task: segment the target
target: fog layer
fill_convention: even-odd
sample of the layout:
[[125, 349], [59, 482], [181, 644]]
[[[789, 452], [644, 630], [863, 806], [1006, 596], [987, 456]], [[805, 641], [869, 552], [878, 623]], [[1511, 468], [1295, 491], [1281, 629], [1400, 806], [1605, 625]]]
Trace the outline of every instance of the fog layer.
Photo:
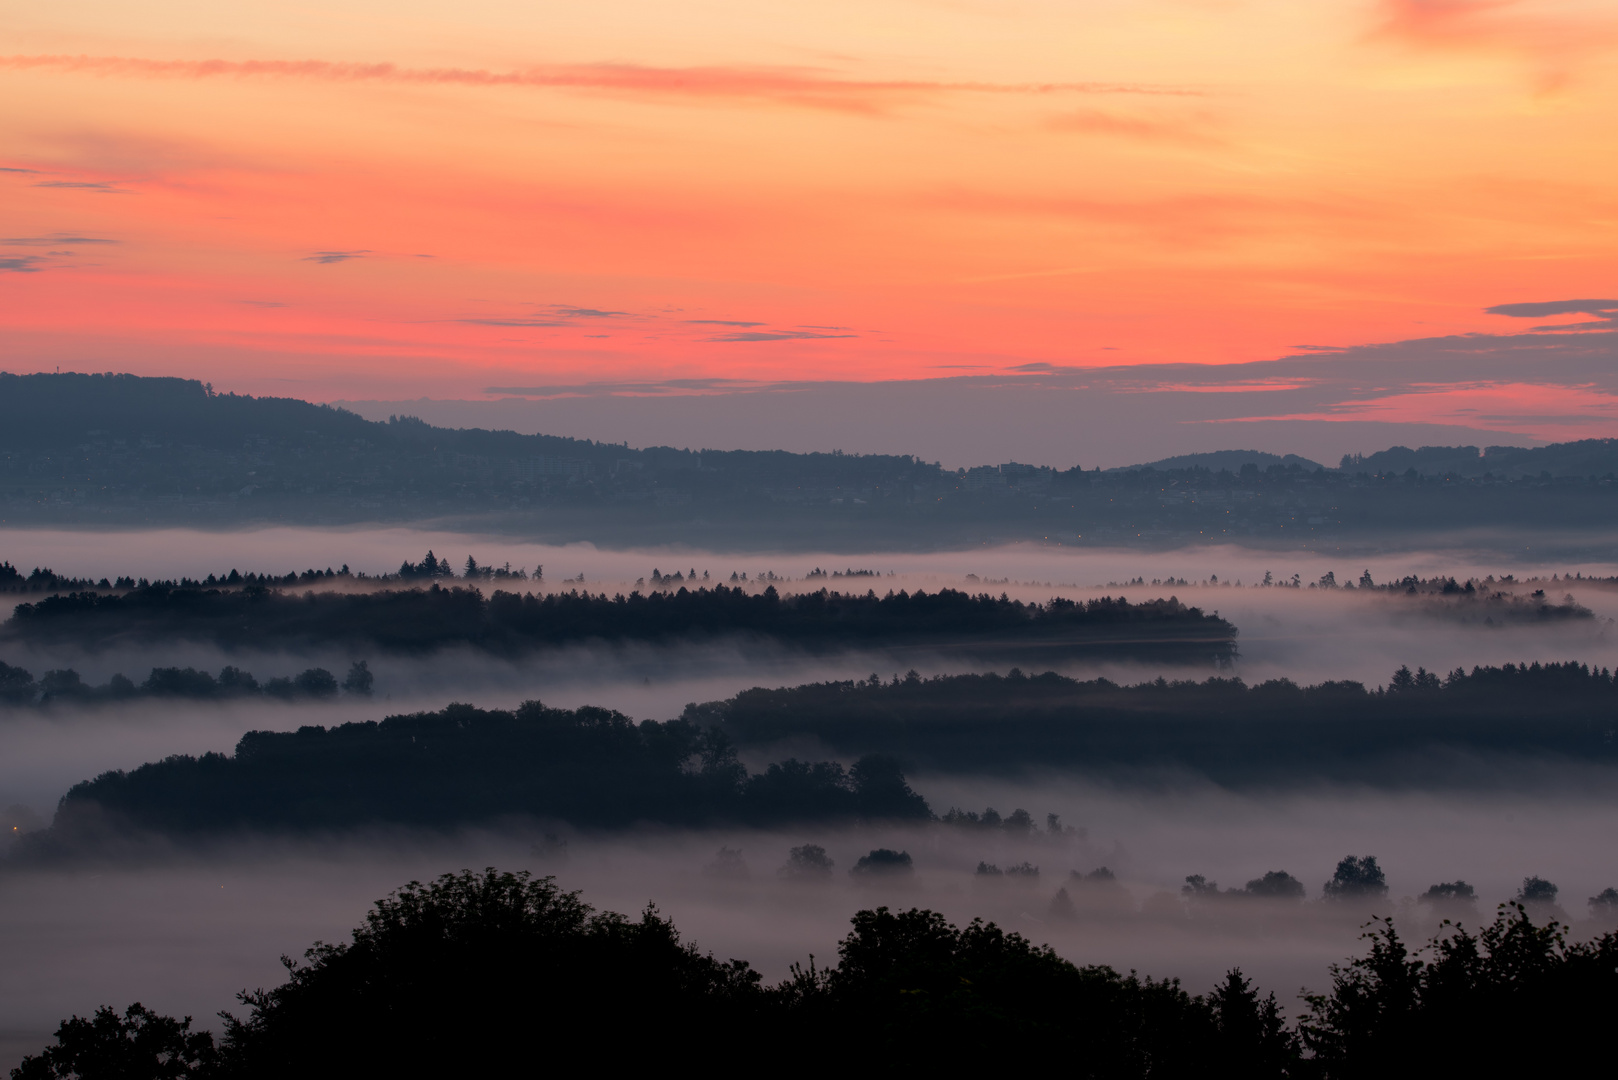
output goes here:
[[[239, 991], [280, 982], [279, 955], [300, 955], [314, 940], [342, 940], [374, 900], [408, 880], [484, 864], [550, 873], [600, 907], [634, 913], [651, 900], [707, 951], [751, 961], [773, 981], [810, 954], [829, 959], [853, 911], [878, 904], [933, 907], [959, 923], [979, 915], [1052, 945], [1069, 960], [1182, 977], [1193, 992], [1206, 991], [1227, 968], [1238, 965], [1292, 1007], [1299, 988], [1327, 986], [1327, 964], [1358, 951], [1359, 926], [1372, 910], [1395, 914], [1418, 936], [1436, 920], [1432, 910], [1409, 900], [1436, 882], [1463, 879], [1477, 887], [1484, 918], [1531, 874], [1556, 882], [1568, 915], [1583, 920], [1585, 898], [1618, 881], [1618, 801], [1597, 797], [1375, 795], [1347, 790], [1281, 797], [1242, 796], [1196, 787], [1145, 793], [1060, 776], [1017, 788], [924, 776], [915, 782], [936, 804], [1055, 812], [1076, 832], [1017, 839], [1003, 831], [931, 826], [903, 830], [655, 832], [596, 837], [536, 826], [436, 839], [394, 834], [283, 844], [248, 839], [154, 865], [0, 874], [0, 1010], [10, 1031], [3, 1066], [42, 1044], [59, 1018], [129, 1001], [207, 1021]], [[1272, 870], [1286, 870], [1305, 883], [1311, 900], [1293, 903], [1241, 899], [1200, 906], [1182, 903], [1179, 889], [1190, 873], [1237, 887]], [[1344, 854], [1376, 855], [1388, 873], [1389, 899], [1364, 908], [1319, 902], [1321, 886]], [[916, 863], [912, 878], [861, 885], [846, 873], [859, 856], [878, 846], [908, 851]], [[790, 882], [776, 876], [791, 846], [822, 844], [836, 865], [825, 882]], [[975, 874], [979, 862], [1007, 868], [1027, 861], [1039, 876]], [[1066, 888], [1075, 906], [1070, 920], [1052, 913], [1056, 889]], [[1104, 865], [1118, 876], [1111, 885], [1072, 881]]]

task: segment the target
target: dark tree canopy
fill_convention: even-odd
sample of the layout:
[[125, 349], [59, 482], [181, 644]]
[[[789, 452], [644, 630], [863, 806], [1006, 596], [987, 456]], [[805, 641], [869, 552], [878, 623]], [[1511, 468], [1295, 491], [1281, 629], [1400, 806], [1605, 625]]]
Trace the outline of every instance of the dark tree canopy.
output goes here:
[[1010, 655], [1032, 661], [1095, 653], [1212, 663], [1232, 657], [1236, 632], [1231, 623], [1171, 598], [1134, 603], [1110, 596], [1080, 603], [1058, 597], [1043, 605], [947, 589], [936, 592], [843, 593], [827, 590], [782, 596], [772, 585], [761, 592], [723, 585], [611, 596], [576, 591], [538, 595], [496, 589], [487, 599], [476, 588], [435, 585], [424, 588], [294, 594], [257, 585], [240, 588], [148, 586], [125, 593], [73, 592], [19, 605], [0, 631], [0, 638], [36, 644], [72, 644], [95, 650], [127, 642], [203, 641], [225, 648], [287, 648], [327, 644], [351, 644], [412, 653], [463, 644], [509, 657], [539, 648], [593, 641], [701, 641], [734, 636], [765, 638], [813, 650], [951, 645], [985, 656]]
[[444, 829], [515, 816], [556, 819], [583, 826], [623, 826], [638, 822], [690, 825], [724, 821], [766, 824], [806, 821], [929, 819], [929, 806], [908, 785], [897, 761], [877, 755], [862, 757], [849, 770], [835, 762], [782, 761], [750, 776], [724, 733], [682, 721], [636, 723], [621, 714], [593, 707], [565, 711], [530, 701], [513, 712], [464, 706], [330, 728], [306, 725], [295, 732], [248, 732], [231, 755], [175, 756], [128, 771], [109, 772], [73, 787], [63, 799], [53, 828], [24, 842], [43, 853], [55, 846], [112, 840], [128, 828], [182, 835], [240, 829], [296, 830], [348, 828], [381, 822]]

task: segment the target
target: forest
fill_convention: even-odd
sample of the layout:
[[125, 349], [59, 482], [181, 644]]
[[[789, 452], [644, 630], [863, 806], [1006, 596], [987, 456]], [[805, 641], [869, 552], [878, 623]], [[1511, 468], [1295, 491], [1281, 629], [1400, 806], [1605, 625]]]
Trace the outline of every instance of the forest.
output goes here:
[[369, 698], [375, 681], [366, 661], [354, 661], [341, 682], [325, 668], [310, 668], [291, 676], [276, 676], [261, 683], [252, 673], [231, 665], [224, 666], [217, 675], [190, 667], [157, 667], [139, 684], [121, 673], [113, 674], [105, 684], [88, 684], [74, 668], [47, 670], [37, 681], [29, 670], [0, 661], [0, 706], [32, 706], [38, 708], [124, 703], [140, 699], [209, 701], [272, 699], [288, 702], [330, 700], [341, 693]]
[[1192, 994], [1175, 981], [1074, 963], [1018, 933], [976, 919], [963, 928], [930, 909], [860, 909], [828, 965], [809, 957], [773, 986], [744, 960], [705, 954], [651, 904], [637, 917], [596, 909], [552, 879], [490, 869], [408, 884], [377, 903], [347, 941], [314, 944], [277, 987], [240, 992], [241, 1015], [224, 1012], [221, 1036], [134, 1004], [62, 1021], [53, 1043], [12, 1071], [13, 1080], [403, 1076], [513, 1075], [534, 1070], [537, 1055], [606, 1055], [618, 1067], [666, 1068], [674, 1048], [712, 1064], [766, 1061], [789, 1075], [826, 1069], [1061, 1070], [1064, 1074], [1112, 1080], [1207, 1077], [1347, 1079], [1378, 1077], [1582, 1075], [1607, 1054], [1609, 1005], [1618, 993], [1618, 932], [1575, 943], [1556, 920], [1533, 919], [1524, 904], [1505, 905], [1477, 930], [1448, 924], [1424, 948], [1412, 949], [1388, 920], [1369, 922], [1364, 953], [1330, 970], [1330, 989], [1305, 996], [1302, 1014], [1289, 1024], [1274, 993], [1265, 993], [1235, 968], [1206, 993]]
[[819, 591], [781, 596], [772, 585], [759, 592], [727, 584], [610, 596], [576, 590], [545, 595], [438, 585], [425, 588], [310, 592], [300, 596], [258, 585], [220, 588], [150, 585], [123, 593], [75, 592], [21, 604], [0, 628], [0, 641], [104, 649], [128, 642], [193, 641], [229, 648], [285, 649], [337, 643], [415, 653], [459, 644], [510, 657], [538, 648], [595, 642], [698, 642], [742, 635], [809, 650], [908, 647], [948, 648], [987, 658], [1005, 654], [1027, 663], [1077, 655], [1113, 655], [1205, 664], [1226, 661], [1234, 655], [1236, 630], [1229, 622], [1171, 598], [1132, 603], [1119, 596], [1077, 602], [1055, 597], [1045, 605], [948, 589], [932, 593]]
[[1031, 768], [1178, 767], [1227, 784], [1309, 782], [1325, 778], [1370, 782], [1396, 782], [1444, 755], [1524, 755], [1607, 762], [1618, 759], [1618, 675], [1582, 663], [1536, 663], [1455, 669], [1444, 675], [1401, 667], [1380, 690], [1344, 680], [1303, 687], [1283, 678], [1249, 686], [1239, 678], [1214, 676], [1203, 681], [1159, 679], [1125, 687], [1103, 678], [1079, 680], [1056, 674], [991, 673], [828, 682], [781, 689], [753, 688], [726, 700], [687, 706], [686, 719], [716, 726], [741, 745], [766, 745], [791, 737], [812, 736], [837, 754], [893, 753], [916, 768], [954, 772], [1018, 772]]
[[782, 822], [931, 819], [931, 808], [907, 785], [898, 761], [879, 755], [864, 755], [847, 768], [835, 761], [805, 762], [790, 758], [750, 775], [724, 733], [682, 720], [634, 722], [620, 713], [593, 707], [565, 711], [530, 701], [513, 712], [452, 705], [440, 711], [286, 732], [253, 731], [243, 735], [232, 754], [179, 755], [77, 784], [64, 796], [51, 829], [25, 837], [17, 855], [24, 859], [119, 842], [129, 834], [156, 833], [179, 836], [240, 831], [332, 830], [388, 823], [442, 830], [518, 817], [565, 821], [576, 826], [623, 827], [639, 823], [686, 825], [732, 822], [762, 825]]
[[[637, 823], [769, 825], [802, 821], [933, 820], [933, 810], [906, 782], [906, 773], [1009, 774], [1035, 769], [1172, 768], [1197, 772], [1221, 784], [1306, 785], [1326, 778], [1385, 785], [1432, 777], [1444, 754], [1612, 762], [1618, 683], [1612, 672], [1569, 663], [1457, 669], [1444, 676], [1401, 668], [1383, 689], [1336, 681], [1303, 688], [1280, 679], [1250, 687], [1233, 678], [1133, 684], [1019, 673], [821, 683], [780, 690], [753, 689], [725, 701], [689, 705], [679, 720], [638, 721], [604, 708], [557, 709], [532, 701], [508, 712], [455, 703], [442, 710], [286, 732], [249, 731], [230, 754], [178, 755], [80, 782], [64, 795], [52, 828], [25, 838], [20, 853], [43, 856], [111, 843], [142, 833], [182, 836], [245, 830], [335, 830], [387, 823], [441, 830], [511, 818], [554, 820], [581, 827], [623, 828]], [[811, 735], [833, 760], [781, 759], [753, 774], [739, 761], [738, 748], [769, 748]], [[951, 808], [943, 822], [970, 827], [988, 820]], [[1008, 827], [1032, 826], [1020, 810]]]

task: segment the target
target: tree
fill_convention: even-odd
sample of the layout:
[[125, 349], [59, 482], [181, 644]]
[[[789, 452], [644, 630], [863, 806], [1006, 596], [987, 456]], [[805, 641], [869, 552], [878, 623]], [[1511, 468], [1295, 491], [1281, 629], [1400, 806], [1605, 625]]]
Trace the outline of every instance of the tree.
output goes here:
[[[315, 945], [301, 962], [285, 961], [289, 979], [277, 988], [240, 995], [248, 1016], [227, 1018], [223, 1051], [235, 1078], [512, 1075], [529, 1072], [548, 1041], [610, 1051], [614, 1061], [646, 1065], [665, 1060], [669, 1044], [696, 1031], [746, 1027], [759, 1006], [759, 975], [743, 962], [723, 963], [682, 942], [674, 926], [649, 906], [638, 919], [598, 912], [550, 879], [490, 870], [445, 875], [430, 884], [410, 883], [377, 903], [348, 943]], [[626, 1017], [633, 1017], [633, 1038], [626, 1038]]]
[[780, 877], [790, 880], [804, 881], [829, 879], [833, 873], [834, 863], [822, 846], [814, 844], [806, 844], [791, 849], [786, 863], [777, 872]]
[[1345, 900], [1384, 897], [1388, 892], [1385, 876], [1374, 856], [1357, 857], [1350, 854], [1338, 863], [1333, 878], [1322, 887], [1325, 898], [1333, 900]]
[[1238, 968], [1233, 968], [1208, 997], [1217, 1033], [1215, 1055], [1216, 1075], [1278, 1078], [1287, 1077], [1301, 1055], [1301, 1045], [1297, 1034], [1289, 1030], [1273, 992], [1261, 1000], [1250, 980], [1246, 979]]
[[871, 850], [868, 854], [860, 856], [849, 873], [856, 877], [867, 877], [901, 875], [909, 875], [914, 872], [913, 861], [908, 852], [882, 848]]
[[1302, 882], [1283, 871], [1269, 871], [1260, 878], [1249, 881], [1244, 888], [1247, 893], [1254, 896], [1274, 899], [1301, 900], [1306, 896], [1306, 889]]
[[858, 810], [862, 816], [874, 819], [931, 818], [932, 814], [924, 798], [911, 789], [905, 780], [903, 769], [897, 758], [874, 754], [862, 757], [851, 767], [850, 774]]
[[374, 676], [369, 670], [367, 661], [359, 660], [353, 662], [342, 684], [342, 688], [345, 692], [359, 696], [370, 697], [373, 691]]
[[191, 1017], [178, 1020], [152, 1012], [137, 1002], [127, 1007], [122, 1016], [112, 1007], [99, 1007], [91, 1018], [73, 1017], [61, 1023], [55, 1034], [55, 1044], [36, 1055], [27, 1056], [11, 1073], [12, 1080], [174, 1080], [211, 1075], [219, 1057], [211, 1033], [191, 1031]]
[[1536, 876], [1532, 876], [1524, 878], [1516, 899], [1525, 904], [1555, 904], [1560, 888], [1549, 881]]

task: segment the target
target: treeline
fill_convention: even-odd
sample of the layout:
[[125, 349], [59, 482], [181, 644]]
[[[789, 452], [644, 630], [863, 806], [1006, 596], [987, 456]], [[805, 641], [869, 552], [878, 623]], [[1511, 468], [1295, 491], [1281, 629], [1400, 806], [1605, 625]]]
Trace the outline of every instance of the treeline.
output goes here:
[[415, 652], [462, 644], [508, 656], [540, 647], [590, 642], [706, 640], [744, 635], [817, 650], [919, 646], [958, 649], [1038, 660], [1085, 654], [1147, 656], [1168, 661], [1211, 663], [1234, 656], [1236, 629], [1231, 623], [1171, 598], [1132, 603], [1121, 597], [1077, 602], [1060, 598], [1041, 604], [952, 590], [848, 593], [827, 590], [783, 596], [772, 586], [759, 593], [727, 585], [611, 596], [577, 590], [543, 595], [435, 585], [430, 587], [362, 592], [328, 591], [296, 596], [261, 587], [184, 589], [153, 585], [120, 595], [78, 592], [18, 605], [0, 636], [15, 641], [101, 649], [128, 642], [191, 640], [228, 648], [291, 648], [332, 644], [361, 644]]
[[466, 706], [332, 727], [308, 726], [286, 733], [255, 731], [242, 736], [232, 755], [175, 756], [128, 771], [109, 772], [73, 787], [63, 798], [52, 827], [26, 840], [41, 855], [133, 830], [179, 835], [236, 830], [327, 830], [386, 823], [447, 829], [517, 816], [562, 820], [578, 826], [687, 825], [727, 822], [761, 825], [797, 821], [930, 819], [930, 807], [907, 784], [898, 762], [878, 755], [864, 756], [847, 768], [837, 762], [782, 761], [751, 775], [724, 734], [682, 720], [634, 722], [619, 713], [590, 706], [568, 711], [530, 702], [511, 712]]
[[202, 700], [273, 698], [287, 701], [332, 699], [341, 692], [368, 698], [373, 693], [374, 677], [365, 661], [354, 661], [341, 683], [325, 668], [308, 668], [294, 676], [274, 677], [261, 683], [249, 672], [227, 664], [217, 675], [190, 667], [154, 667], [145, 681], [139, 684], [121, 673], [113, 674], [105, 684], [90, 685], [72, 668], [47, 670], [37, 681], [27, 669], [0, 661], [0, 705], [24, 706], [79, 705], [137, 700], [144, 698]]
[[1611, 670], [1575, 663], [1535, 663], [1435, 672], [1400, 668], [1385, 687], [1370, 689], [1354, 681], [1331, 681], [1305, 687], [1282, 678], [1250, 686], [1235, 677], [1120, 685], [1104, 678], [1082, 681], [1056, 674], [991, 673], [828, 682], [779, 689], [753, 688], [727, 700], [687, 706], [685, 718], [716, 726], [740, 744], [768, 744], [782, 739], [812, 737], [840, 754], [891, 753], [919, 767], [956, 772], [1008, 771], [1034, 767], [1189, 767], [1222, 782], [1399, 778], [1402, 769], [1437, 767], [1446, 752], [1530, 754], [1609, 762], [1618, 758], [1618, 677]]
[[173, 589], [322, 586], [344, 583], [381, 583], [444, 579], [529, 581], [543, 580], [543, 568], [537, 566], [532, 575], [522, 568], [512, 569], [509, 562], [500, 567], [479, 564], [474, 556], [469, 556], [459, 574], [448, 559], [439, 559], [430, 549], [420, 562], [404, 561], [397, 573], [374, 575], [351, 571], [347, 564], [336, 570], [309, 568], [301, 572], [272, 573], [232, 570], [199, 578], [153, 579], [124, 575], [109, 579], [77, 578], [37, 566], [25, 576], [9, 562], [0, 562], [0, 592], [55, 592], [93, 590], [124, 591], [154, 587]]
[[225, 1014], [222, 1038], [136, 1005], [62, 1022], [53, 1045], [12, 1071], [14, 1080], [61, 1077], [192, 1078], [514, 1075], [532, 1072], [539, 1057], [607, 1048], [616, 1067], [665, 1068], [673, 1045], [709, 1061], [770, 1062], [786, 1073], [817, 1071], [841, 1060], [858, 1070], [1060, 1068], [1081, 1077], [1121, 1080], [1238, 1076], [1260, 1080], [1461, 1075], [1580, 1075], [1607, 1054], [1607, 1016], [1618, 991], [1618, 932], [1573, 944], [1556, 922], [1535, 923], [1521, 907], [1506, 907], [1480, 932], [1451, 927], [1414, 956], [1390, 923], [1373, 922], [1366, 954], [1331, 969], [1331, 989], [1305, 997], [1306, 1011], [1295, 1025], [1236, 968], [1207, 994], [1192, 995], [1177, 982], [1067, 961], [1051, 948], [979, 920], [960, 928], [932, 910], [865, 909], [856, 913], [831, 965], [794, 966], [788, 979], [771, 986], [745, 961], [704, 954], [650, 905], [638, 918], [596, 910], [552, 881], [489, 869], [408, 885], [378, 902], [347, 942], [312, 946], [279, 987], [238, 994], [245, 1015]]

